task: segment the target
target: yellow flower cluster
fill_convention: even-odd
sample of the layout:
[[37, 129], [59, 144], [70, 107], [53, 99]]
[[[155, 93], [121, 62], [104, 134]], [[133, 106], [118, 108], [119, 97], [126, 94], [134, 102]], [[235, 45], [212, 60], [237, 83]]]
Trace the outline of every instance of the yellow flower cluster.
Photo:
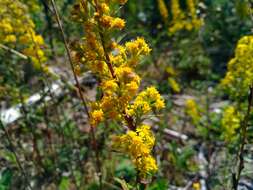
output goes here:
[[230, 96], [234, 98], [243, 97], [247, 96], [249, 88], [253, 83], [253, 36], [244, 36], [239, 40], [235, 50], [235, 57], [230, 60], [227, 67], [227, 72], [225, 77], [221, 82], [221, 86], [228, 92]]
[[193, 189], [196, 190], [201, 190], [201, 184], [198, 182], [194, 182], [192, 185]]
[[240, 126], [241, 119], [241, 115], [236, 111], [235, 107], [231, 106], [229, 106], [224, 110], [223, 115], [221, 122], [221, 125], [223, 129], [223, 133], [224, 137], [227, 142], [231, 142], [236, 136], [236, 131]]
[[166, 72], [168, 75], [168, 83], [171, 88], [173, 92], [178, 93], [181, 91], [180, 85], [176, 80], [175, 78], [177, 77], [177, 73], [175, 69], [171, 66], [167, 66], [166, 68]]
[[166, 6], [166, 2], [165, 4], [164, 0], [156, 0], [158, 1], [158, 5], [159, 11], [162, 17], [165, 22], [167, 21], [169, 15], [168, 10]]
[[94, 126], [103, 121], [104, 117], [103, 111], [101, 109], [99, 110], [95, 110], [91, 112], [92, 120], [91, 121], [91, 125], [93, 125]]
[[159, 110], [165, 107], [164, 101], [155, 87], [148, 87], [146, 90], [138, 94], [133, 104], [129, 105], [127, 112], [130, 116], [134, 116], [137, 118], [142, 115], [147, 114], [151, 111], [154, 110]]
[[[41, 69], [41, 63], [45, 62], [46, 58], [43, 50], [42, 49], [45, 45], [42, 36], [36, 34], [35, 30], [35, 26], [33, 22], [28, 13], [29, 12], [28, 7], [23, 3], [19, 1], [1, 0], [0, 3], [0, 13], [1, 17], [0, 24], [0, 41], [8, 46], [17, 48], [18, 50], [22, 52], [26, 55], [30, 57], [34, 64], [37, 69]], [[47, 71], [46, 67], [44, 67], [44, 70]]]
[[188, 99], [185, 104], [185, 111], [188, 116], [190, 116], [190, 117], [195, 125], [196, 124], [199, 122], [200, 118], [199, 108], [198, 107], [196, 102], [194, 102], [196, 101], [192, 99]]
[[173, 92], [178, 93], [181, 91], [180, 86], [174, 78], [170, 77], [169, 76], [168, 81], [169, 85], [171, 88]]
[[[130, 131], [125, 135], [120, 136], [116, 139], [121, 139], [121, 146], [125, 146], [124, 150], [120, 148], [123, 152], [127, 152], [132, 157], [137, 169], [142, 173], [146, 173], [156, 168], [155, 162], [150, 153], [154, 143], [154, 138], [149, 127], [144, 127], [141, 123], [137, 123], [137, 119], [153, 110], [158, 110], [164, 107], [164, 102], [157, 90], [153, 87], [148, 88], [139, 94], [138, 93], [141, 78], [135, 71], [135, 67], [144, 55], [148, 55], [151, 50], [143, 38], [139, 37], [137, 39], [121, 44], [117, 43], [113, 38], [112, 34], [116, 31], [122, 30], [125, 26], [125, 22], [122, 18], [114, 17], [115, 8], [126, 3], [126, 0], [116, 0], [112, 1], [102, 0], [96, 0], [92, 1], [82, 0], [75, 5], [72, 14], [75, 20], [82, 23], [85, 35], [80, 41], [72, 44], [72, 55], [75, 61], [76, 70], [78, 73], [83, 69], [87, 68], [97, 75], [100, 82], [99, 87], [103, 95], [96, 101], [90, 103], [90, 124], [94, 127], [105, 120], [114, 120], [128, 126]], [[146, 152], [140, 158], [133, 152], [135, 147], [136, 152], [142, 152], [146, 146]], [[133, 146], [133, 143], [138, 144], [143, 146]], [[141, 108], [142, 113], [139, 112]]]
[[178, 31], [184, 30], [191, 31], [195, 29], [199, 29], [203, 24], [203, 20], [197, 17], [196, 8], [196, 4], [195, 0], [186, 0], [187, 8], [187, 12], [182, 10], [180, 7], [180, 1], [178, 0], [171, 0], [171, 8], [172, 18], [171, 25], [169, 28], [169, 34], [172, 35], [176, 33]]
[[127, 134], [119, 136], [114, 137], [114, 148], [124, 153], [129, 154], [135, 164], [137, 168], [141, 173], [142, 177], [149, 173], [155, 172], [158, 169], [156, 163], [155, 159], [151, 156], [151, 152], [155, 142], [155, 139], [150, 128], [150, 126], [146, 125], [142, 125], [135, 130], [137, 131], [128, 131]]

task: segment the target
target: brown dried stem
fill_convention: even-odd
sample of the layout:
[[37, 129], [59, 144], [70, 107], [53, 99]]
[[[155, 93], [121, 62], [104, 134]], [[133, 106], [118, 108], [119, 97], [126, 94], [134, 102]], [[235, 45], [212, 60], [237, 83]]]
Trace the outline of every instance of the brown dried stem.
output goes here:
[[[58, 25], [60, 29], [62, 37], [64, 42], [65, 48], [67, 52], [68, 57], [72, 72], [77, 86], [80, 98], [82, 102], [84, 109], [84, 110], [90, 120], [90, 114], [84, 97], [82, 91], [78, 78], [74, 70], [74, 64], [71, 55], [67, 40], [66, 36], [64, 32], [60, 17], [54, 0], [51, 0], [51, 2], [56, 19]], [[95, 152], [96, 157], [96, 161], [97, 169], [99, 177], [100, 189], [102, 190], [102, 177], [101, 164], [99, 159], [99, 155], [96, 138], [95, 135], [94, 127], [92, 125], [91, 127], [91, 136], [93, 141]]]

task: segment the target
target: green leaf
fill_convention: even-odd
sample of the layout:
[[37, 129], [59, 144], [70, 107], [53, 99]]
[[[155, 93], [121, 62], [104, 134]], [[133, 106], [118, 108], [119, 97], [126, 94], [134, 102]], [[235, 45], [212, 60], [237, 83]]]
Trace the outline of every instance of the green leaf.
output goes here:
[[236, 4], [236, 12], [241, 19], [244, 19], [248, 17], [249, 15], [249, 4], [248, 2], [244, 0], [245, 1], [238, 1]]
[[68, 178], [64, 177], [61, 179], [61, 181], [59, 186], [59, 190], [69, 190], [69, 188], [70, 182]]
[[8, 189], [4, 186], [0, 184], [0, 190], [6, 190]]
[[114, 177], [116, 178], [114, 178], [116, 182], [118, 182], [121, 186], [123, 190], [130, 190], [131, 187], [127, 184], [125, 180], [121, 180], [121, 179]]
[[8, 188], [10, 185], [12, 180], [13, 174], [13, 172], [9, 169], [5, 169], [7, 170], [4, 170], [0, 176], [0, 190], [4, 189], [8, 189]]

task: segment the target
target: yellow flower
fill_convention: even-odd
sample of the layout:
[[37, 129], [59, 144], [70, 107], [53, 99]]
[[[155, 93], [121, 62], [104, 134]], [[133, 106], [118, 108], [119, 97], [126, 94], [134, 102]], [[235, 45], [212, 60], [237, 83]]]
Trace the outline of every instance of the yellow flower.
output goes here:
[[123, 19], [119, 18], [115, 18], [107, 15], [103, 15], [100, 19], [100, 22], [103, 27], [107, 28], [111, 28], [120, 29], [120, 30], [124, 28], [125, 26], [125, 21]]
[[90, 115], [91, 115], [91, 120], [90, 118], [91, 122], [90, 120], [92, 126], [96, 126], [101, 122], [102, 122], [104, 118], [104, 114], [102, 110], [103, 109], [98, 109], [100, 110], [96, 110], [92, 111]]
[[165, 105], [164, 100], [156, 89], [155, 87], [149, 87], [145, 90], [138, 94], [133, 104], [129, 106], [128, 110], [127, 108], [127, 113], [133, 116], [134, 115], [146, 114], [150, 112], [152, 109], [159, 110], [165, 107]]
[[104, 96], [100, 102], [101, 102], [101, 108], [105, 113], [109, 113], [109, 116], [111, 112], [115, 112], [116, 111], [117, 113], [117, 100], [115, 100], [115, 98], [109, 95], [110, 96]]
[[4, 40], [4, 42], [9, 43], [17, 42], [16, 41], [16, 36], [14, 35], [7, 35]]
[[138, 75], [135, 73], [133, 71], [130, 67], [124, 66], [116, 68], [115, 69], [115, 73], [119, 80], [121, 82], [125, 84], [132, 82], [130, 81], [134, 81], [138, 83], [139, 83], [140, 79]]
[[155, 103], [155, 108], [158, 110], [163, 109], [165, 106], [164, 99], [157, 99]]
[[172, 0], [171, 3], [172, 15], [174, 20], [178, 19], [179, 20], [184, 18], [185, 16], [183, 12], [181, 11], [180, 6], [179, 0]]
[[168, 11], [166, 5], [164, 1], [165, 0], [158, 0], [158, 5], [159, 11], [163, 19], [166, 21], [167, 18], [168, 20], [168, 14], [169, 16]]
[[8, 33], [12, 33], [13, 32], [13, 28], [11, 24], [8, 20], [4, 20], [0, 21], [0, 28], [3, 32]]
[[20, 35], [19, 41], [24, 44], [30, 43], [31, 39], [30, 40], [30, 35], [26, 34], [25, 34], [21, 36]]
[[180, 91], [180, 86], [179, 85], [173, 78], [169, 77], [168, 80], [168, 82], [171, 88], [175, 93], [179, 93]]
[[135, 164], [137, 168], [140, 172], [140, 175], [145, 177], [147, 174], [156, 172], [158, 169], [155, 159], [152, 156], [148, 155], [149, 156], [140, 157], [135, 160], [132, 161], [135, 163]]
[[195, 100], [191, 99], [188, 99], [186, 102], [186, 106], [185, 104], [186, 108], [185, 107], [186, 111], [186, 114], [189, 115], [194, 123], [195, 124], [197, 124], [198, 123], [200, 119], [200, 115], [198, 109], [197, 102], [196, 104]]
[[172, 0], [171, 3], [171, 8], [172, 18], [171, 25], [169, 28], [169, 34], [172, 35], [179, 31], [184, 30], [192, 31], [194, 29], [198, 29], [202, 26], [203, 22], [203, 20], [197, 17], [196, 4], [194, 1], [195, 0], [188, 0], [186, 1], [187, 7], [187, 12], [184, 12], [180, 7], [180, 1], [178, 0]]
[[253, 36], [243, 36], [238, 42], [235, 51], [235, 57], [230, 60], [227, 67], [227, 72], [225, 78], [222, 79], [221, 83], [221, 87], [228, 92], [228, 93], [232, 98], [243, 97], [247, 96], [248, 92], [249, 86], [251, 86], [253, 82], [253, 54], [252, 56], [253, 48]]
[[100, 19], [100, 23], [103, 27], [108, 28], [109, 28], [113, 25], [112, 24], [114, 18], [110, 16], [106, 15], [103, 15]]
[[114, 28], [120, 29], [120, 30], [124, 28], [125, 26], [125, 21], [123, 19], [119, 18], [115, 18], [112, 22], [112, 23], [111, 27]]
[[138, 37], [136, 40], [129, 42], [128, 41], [125, 45], [127, 51], [132, 55], [147, 55], [149, 54], [151, 50], [148, 45], [143, 38]]
[[187, 4], [190, 14], [192, 18], [192, 19], [196, 19], [196, 12], [194, 0], [187, 0]]
[[103, 3], [100, 5], [101, 11], [102, 12], [105, 14], [109, 13], [110, 9], [108, 5], [109, 4]]
[[117, 136], [113, 138], [113, 147], [117, 149], [121, 150], [121, 152], [127, 153], [131, 158], [136, 167], [144, 177], [146, 175], [149, 173], [157, 171], [157, 167], [156, 163], [154, 159], [150, 154], [152, 149], [154, 145], [155, 139], [151, 130], [150, 131], [150, 126], [146, 125], [142, 125], [136, 129], [136, 132], [132, 131], [128, 131], [126, 135]]
[[132, 81], [126, 85], [126, 87], [127, 93], [128, 93], [133, 96], [136, 94], [139, 87], [139, 83], [135, 82], [136, 81]]
[[44, 40], [41, 35], [38, 35], [34, 36], [34, 40], [36, 44], [37, 43], [39, 45], [43, 45], [44, 44]]
[[152, 100], [156, 100], [161, 98], [159, 93], [156, 88], [152, 86], [153, 87], [149, 87], [145, 90], [143, 95], [148, 97], [152, 99]]
[[223, 129], [223, 133], [225, 140], [229, 142], [233, 140], [236, 136], [236, 130], [240, 127], [241, 117], [239, 113], [237, 113], [235, 107], [231, 106], [228, 106], [224, 111], [223, 116], [221, 121], [221, 125]]
[[155, 139], [151, 131], [151, 127], [147, 125], [142, 125], [142, 126], [136, 129], [136, 131], [141, 138], [142, 138], [145, 143], [150, 149], [154, 146], [155, 140]]
[[109, 80], [102, 82], [101, 87], [103, 89], [104, 93], [109, 94], [115, 93], [118, 88], [118, 86], [115, 80]]
[[177, 75], [175, 74], [177, 74], [175, 70], [172, 66], [168, 66], [167, 68], [166, 66], [166, 72], [172, 77]]
[[201, 190], [201, 184], [198, 182], [194, 182], [192, 186], [194, 190]]

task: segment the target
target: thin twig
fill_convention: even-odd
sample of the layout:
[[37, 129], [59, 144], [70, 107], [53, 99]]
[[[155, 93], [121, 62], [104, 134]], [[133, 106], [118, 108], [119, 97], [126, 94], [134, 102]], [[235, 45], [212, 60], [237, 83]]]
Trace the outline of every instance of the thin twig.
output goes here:
[[[5, 45], [0, 43], [0, 48], [1, 48], [12, 53], [21, 58], [27, 60], [29, 59], [29, 56], [27, 56], [16, 50], [9, 47]], [[61, 77], [51, 70], [49, 68], [49, 72], [48, 74], [53, 77], [57, 79], [61, 79]], [[63, 82], [65, 82], [64, 80]], [[43, 70], [42, 71], [43, 73]]]
[[[69, 61], [73, 75], [78, 89], [79, 95], [81, 99], [83, 106], [88, 117], [90, 120], [90, 114], [88, 108], [88, 107], [84, 98], [81, 87], [76, 74], [74, 70], [74, 63], [73, 63], [71, 55], [66, 36], [64, 32], [60, 17], [54, 0], [51, 0], [51, 5], [52, 3], [53, 8], [57, 23], [60, 29], [61, 33], [67, 53]], [[94, 128], [95, 127], [91, 126], [91, 133], [92, 139], [94, 143], [95, 152], [96, 156], [96, 161], [99, 178], [100, 189], [102, 189], [102, 181], [101, 164], [99, 158], [99, 154], [97, 144]]]
[[88, 110], [88, 106], [86, 104], [81, 88], [79, 81], [76, 74], [75, 73], [74, 67], [74, 63], [73, 63], [71, 55], [66, 36], [64, 32], [60, 17], [54, 0], [51, 0], [51, 1], [53, 8], [54, 12], [57, 22], [58, 25], [60, 29], [62, 37], [64, 42], [65, 48], [67, 52], [68, 57], [72, 72], [77, 86], [82, 103], [85, 109], [85, 111], [88, 117], [90, 117], [89, 111]]
[[32, 159], [34, 163], [36, 168], [39, 170], [41, 169], [39, 168], [40, 166], [43, 170], [44, 168], [42, 161], [42, 157], [41, 157], [39, 149], [38, 150], [37, 136], [35, 132], [34, 127], [29, 127], [31, 122], [28, 114], [28, 110], [26, 108], [23, 95], [22, 94], [20, 90], [19, 92], [19, 98], [21, 105], [20, 109], [24, 116], [25, 127], [26, 126], [28, 126], [29, 132], [31, 132], [32, 137], [33, 149], [34, 153], [35, 151], [36, 160]]
[[0, 48], [1, 48], [14, 54], [18, 56], [23, 59], [26, 59], [27, 61], [28, 58], [29, 57], [19, 52], [18, 51], [8, 47], [3, 44], [0, 44]]
[[27, 182], [28, 188], [31, 190], [32, 190], [32, 188], [29, 182], [29, 180], [28, 176], [25, 171], [21, 164], [20, 160], [15, 150], [14, 144], [13, 144], [10, 136], [4, 125], [0, 119], [0, 125], [4, 132], [10, 147], [11, 152], [12, 152], [15, 157], [17, 164], [21, 172], [24, 176]]

